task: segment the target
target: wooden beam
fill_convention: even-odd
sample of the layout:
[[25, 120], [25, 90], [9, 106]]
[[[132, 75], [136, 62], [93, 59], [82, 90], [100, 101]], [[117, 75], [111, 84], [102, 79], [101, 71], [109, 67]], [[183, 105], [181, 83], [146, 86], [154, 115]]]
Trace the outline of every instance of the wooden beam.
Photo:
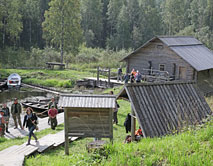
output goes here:
[[68, 131], [68, 124], [69, 126], [68, 121], [68, 109], [65, 109], [64, 112], [64, 126], [65, 140], [65, 154], [68, 155], [69, 155], [69, 139], [68, 136], [69, 138]]
[[135, 137], [136, 123], [136, 118], [132, 117], [136, 115], [135, 114], [133, 107], [131, 105], [131, 115], [134, 115], [132, 116], [131, 117], [131, 137], [132, 141], [135, 141]]
[[114, 109], [110, 109], [109, 112], [109, 124], [110, 132], [109, 130], [110, 136], [110, 140], [113, 144], [113, 120], [112, 122], [113, 117], [113, 113]]

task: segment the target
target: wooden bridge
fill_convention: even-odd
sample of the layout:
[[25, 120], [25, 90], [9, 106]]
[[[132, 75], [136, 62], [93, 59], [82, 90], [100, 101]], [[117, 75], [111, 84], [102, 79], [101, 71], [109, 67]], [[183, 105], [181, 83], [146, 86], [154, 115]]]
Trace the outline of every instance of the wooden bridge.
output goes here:
[[85, 78], [77, 81], [77, 86], [82, 86], [91, 87], [95, 88], [93, 87], [105, 88], [110, 87], [119, 86], [124, 84], [124, 82], [119, 82], [116, 80], [111, 80], [110, 78], [110, 84], [108, 79], [101, 78], [100, 77], [98, 81], [97, 78], [93, 77], [87, 77]]

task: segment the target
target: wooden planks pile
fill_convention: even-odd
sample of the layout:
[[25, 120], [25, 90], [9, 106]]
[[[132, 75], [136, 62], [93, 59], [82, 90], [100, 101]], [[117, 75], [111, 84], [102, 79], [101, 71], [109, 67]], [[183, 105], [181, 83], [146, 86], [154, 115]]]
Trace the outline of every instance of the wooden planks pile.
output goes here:
[[[24, 158], [36, 152], [41, 153], [42, 153], [51, 148], [56, 147], [57, 147], [63, 144], [65, 140], [64, 135], [64, 130], [54, 134], [50, 134], [45, 136], [38, 140], [38, 142], [32, 141], [31, 140], [31, 145], [27, 146], [26, 147], [26, 143], [23, 144], [18, 146], [19, 145], [15, 145], [6, 149], [2, 151], [0, 151], [0, 159], [4, 159], [5, 160], [0, 160], [0, 166], [22, 166], [24, 162]], [[70, 136], [69, 141], [73, 141], [79, 138], [75, 137], [71, 137]]]
[[[23, 137], [28, 135], [28, 129], [25, 128], [25, 130], [17, 129], [9, 128], [10, 133], [6, 133], [5, 137], [9, 139], [20, 137]], [[37, 131], [40, 131], [51, 127], [48, 124], [48, 116], [47, 118], [39, 119], [39, 125], [38, 123], [39, 130]], [[58, 123], [58, 124], [62, 124], [64, 121], [64, 113], [60, 113], [60, 115], [59, 113], [57, 117]]]

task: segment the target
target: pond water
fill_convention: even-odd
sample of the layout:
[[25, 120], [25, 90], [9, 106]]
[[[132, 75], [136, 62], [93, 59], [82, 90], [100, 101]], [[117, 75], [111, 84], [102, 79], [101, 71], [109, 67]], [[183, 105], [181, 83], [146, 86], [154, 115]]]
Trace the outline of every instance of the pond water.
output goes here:
[[[14, 102], [14, 98], [17, 98], [19, 103], [21, 103], [27, 100], [31, 101], [34, 100], [42, 99], [46, 98], [50, 98], [54, 96], [53, 94], [48, 93], [41, 91], [35, 90], [33, 89], [23, 88], [20, 90], [10, 90], [4, 91], [0, 93], [0, 107], [1, 107], [3, 103], [7, 103], [7, 105], [9, 108], [10, 109], [13, 102]], [[10, 127], [14, 126], [14, 122], [11, 115], [10, 119], [9, 124]], [[21, 115], [22, 121], [23, 123], [23, 118], [25, 114], [25, 112], [23, 108], [22, 110], [22, 114]]]

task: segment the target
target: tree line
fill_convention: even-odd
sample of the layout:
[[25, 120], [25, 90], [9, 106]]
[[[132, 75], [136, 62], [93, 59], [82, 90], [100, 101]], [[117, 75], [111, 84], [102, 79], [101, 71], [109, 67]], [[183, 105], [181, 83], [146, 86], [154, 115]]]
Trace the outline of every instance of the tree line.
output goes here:
[[78, 53], [80, 44], [84, 43], [86, 47], [110, 49], [115, 50], [127, 49], [131, 48], [134, 49], [138, 47], [154, 36], [159, 35], [188, 35], [196, 37], [213, 50], [213, 0], [0, 0], [0, 50], [11, 49], [13, 50], [22, 49], [30, 51], [33, 47], [41, 49], [48, 47], [60, 50], [63, 56], [63, 51], [70, 52], [75, 55]]

